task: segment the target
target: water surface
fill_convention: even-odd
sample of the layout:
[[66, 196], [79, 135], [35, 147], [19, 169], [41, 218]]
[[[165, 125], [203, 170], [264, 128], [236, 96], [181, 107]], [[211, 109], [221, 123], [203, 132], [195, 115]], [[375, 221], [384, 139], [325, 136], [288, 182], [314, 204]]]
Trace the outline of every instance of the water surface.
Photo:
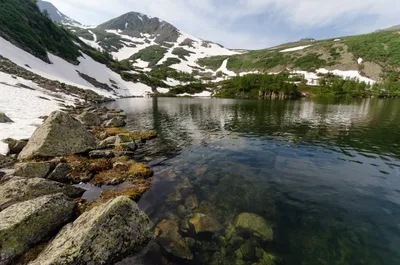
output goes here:
[[[251, 101], [252, 100], [154, 98], [150, 99], [125, 99], [112, 103], [109, 107], [124, 109], [128, 115], [128, 128], [135, 130], [153, 129], [159, 131], [159, 138], [150, 142], [137, 155], [137, 160], [148, 161], [155, 172], [153, 187], [138, 204], [151, 218], [156, 225], [162, 219], [176, 220], [182, 223], [195, 212], [207, 214], [218, 220], [225, 228], [231, 227], [239, 213], [248, 212], [262, 216], [274, 229], [274, 242], [265, 242], [252, 237], [239, 238], [235, 241], [226, 243], [224, 231], [201, 237], [181, 232], [184, 237], [194, 237], [196, 243], [191, 249], [195, 258], [191, 261], [179, 260], [160, 250], [161, 257], [153, 257], [142, 263], [151, 264], [262, 264], [258, 256], [238, 257], [237, 250], [241, 245], [250, 240], [254, 250], [263, 251], [275, 257], [275, 264], [314, 265], [400, 264], [400, 100], [381, 100], [377, 99], [347, 100]], [[186, 196], [196, 196], [199, 205], [194, 209], [189, 209], [185, 203]]]

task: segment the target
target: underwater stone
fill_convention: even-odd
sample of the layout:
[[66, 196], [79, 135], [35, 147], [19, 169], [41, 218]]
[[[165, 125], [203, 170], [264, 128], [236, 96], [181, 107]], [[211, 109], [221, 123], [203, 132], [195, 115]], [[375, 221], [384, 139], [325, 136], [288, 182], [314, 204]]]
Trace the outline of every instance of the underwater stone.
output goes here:
[[273, 232], [272, 228], [268, 225], [264, 218], [255, 214], [249, 213], [242, 213], [237, 217], [235, 221], [235, 225], [236, 229], [240, 229], [250, 231], [256, 236], [261, 238], [267, 241], [272, 241], [273, 239]]

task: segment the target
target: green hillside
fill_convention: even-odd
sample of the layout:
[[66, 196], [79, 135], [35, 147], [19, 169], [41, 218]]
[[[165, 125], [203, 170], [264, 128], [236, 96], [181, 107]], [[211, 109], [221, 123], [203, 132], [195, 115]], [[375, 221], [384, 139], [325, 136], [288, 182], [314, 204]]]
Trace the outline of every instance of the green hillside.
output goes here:
[[41, 13], [34, 0], [0, 0], [0, 36], [28, 52], [49, 63], [46, 50], [73, 63], [77, 62], [77, 58], [80, 54], [77, 46], [72, 42], [72, 37], [69, 32], [54, 23], [47, 17]]
[[[236, 72], [258, 71], [263, 72], [279, 72], [287, 69], [312, 71], [322, 67], [329, 69], [352, 70], [358, 70], [364, 75], [379, 80], [385, 80], [393, 71], [398, 72], [400, 69], [400, 35], [398, 31], [382, 31], [369, 34], [310, 42], [298, 42], [282, 45], [272, 48], [252, 51], [245, 53], [229, 57], [228, 65], [228, 69]], [[199, 61], [201, 65], [215, 70], [219, 68], [227, 56], [216, 56], [202, 59]], [[285, 49], [310, 45], [310, 46], [302, 50], [285, 52], [279, 52]], [[361, 57], [365, 63], [359, 65], [357, 61]]]

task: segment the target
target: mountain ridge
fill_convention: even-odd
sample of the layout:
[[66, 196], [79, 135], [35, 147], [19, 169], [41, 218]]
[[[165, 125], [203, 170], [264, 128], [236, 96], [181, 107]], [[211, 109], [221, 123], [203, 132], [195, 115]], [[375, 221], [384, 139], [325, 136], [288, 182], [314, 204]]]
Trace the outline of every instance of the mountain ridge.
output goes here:
[[48, 14], [50, 19], [57, 23], [66, 25], [77, 26], [81, 26], [83, 25], [79, 22], [69, 17], [61, 12], [51, 3], [46, 1], [38, 0], [37, 0], [37, 4], [41, 11], [43, 12], [47, 11]]

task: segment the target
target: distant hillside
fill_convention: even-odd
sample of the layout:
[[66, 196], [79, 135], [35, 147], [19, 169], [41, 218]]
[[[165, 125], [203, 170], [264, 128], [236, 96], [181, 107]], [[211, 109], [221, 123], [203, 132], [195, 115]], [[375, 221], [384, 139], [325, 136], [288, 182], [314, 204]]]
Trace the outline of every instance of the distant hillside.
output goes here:
[[400, 71], [400, 36], [398, 31], [382, 31], [369, 34], [307, 42], [303, 41], [285, 44], [268, 49], [252, 51], [237, 55], [212, 57], [199, 60], [202, 66], [217, 70], [227, 58], [227, 69], [236, 73], [253, 71], [266, 72], [277, 72], [289, 70], [294, 70], [315, 71], [316, 69], [323, 68], [330, 70], [338, 70], [347, 71], [352, 70], [357, 71], [363, 76], [369, 77], [376, 80], [383, 80], [394, 71]]
[[77, 26], [81, 26], [81, 23], [77, 22], [76, 20], [72, 19], [69, 17], [60, 12], [52, 3], [45, 1], [38, 0], [37, 3], [38, 6], [42, 12], [47, 12], [49, 16], [50, 19], [57, 23], [66, 25]]

